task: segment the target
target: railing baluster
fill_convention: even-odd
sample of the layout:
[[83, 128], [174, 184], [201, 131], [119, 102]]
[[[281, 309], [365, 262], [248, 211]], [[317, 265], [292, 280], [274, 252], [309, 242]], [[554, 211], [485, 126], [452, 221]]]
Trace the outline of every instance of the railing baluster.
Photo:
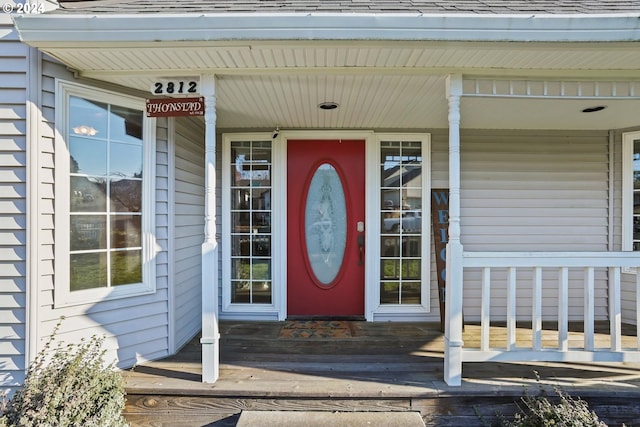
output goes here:
[[610, 279], [609, 290], [610, 327], [611, 349], [613, 351], [621, 351], [621, 330], [620, 287], [621, 272], [619, 267], [614, 267], [610, 269], [612, 272]]
[[559, 273], [558, 305], [558, 349], [561, 351], [568, 351], [568, 267], [561, 267]]
[[533, 350], [538, 351], [542, 348], [542, 267], [534, 267], [533, 290], [532, 327], [532, 346]]
[[595, 276], [593, 267], [585, 267], [584, 270], [584, 344], [585, 350], [592, 351], [594, 350], [595, 343], [594, 338], [594, 317], [595, 307], [594, 284], [594, 278]]
[[507, 351], [515, 350], [516, 344], [516, 267], [509, 267], [508, 270], [507, 311]]
[[[640, 270], [634, 287], [632, 283], [622, 282], [623, 268], [635, 268], [637, 262], [637, 253], [625, 252], [553, 252], [547, 253], [525, 252], [510, 253], [492, 252], [468, 252], [462, 258], [463, 268], [481, 269], [481, 310], [480, 347], [462, 349], [461, 358], [465, 361], [581, 361], [640, 361]], [[531, 344], [523, 344], [518, 335], [517, 311], [518, 297], [517, 273], [519, 268], [528, 269], [532, 272], [532, 285]], [[491, 289], [492, 269], [506, 270], [506, 290], [497, 292], [500, 296], [506, 291], [506, 342], [497, 346], [491, 330], [491, 310], [496, 311], [496, 307], [491, 307], [491, 296], [497, 293]], [[558, 313], [557, 344], [554, 348], [545, 348], [543, 323], [545, 303], [544, 298], [553, 287], [545, 288], [546, 281], [544, 274], [546, 270], [556, 270], [558, 275], [557, 290]], [[582, 270], [583, 338], [571, 346], [569, 324], [570, 278], [579, 284], [579, 270]], [[604, 308], [605, 303], [608, 307], [610, 345], [603, 349], [596, 338], [596, 319], [603, 317], [596, 312], [598, 307]], [[623, 349], [623, 321], [637, 324], [636, 337], [629, 346], [625, 340]], [[636, 302], [629, 306], [629, 311], [636, 310], [635, 314], [630, 313], [622, 319], [622, 292], [632, 294], [635, 288]], [[597, 299], [596, 292], [604, 291], [606, 285], [608, 301]], [[600, 270], [607, 275], [606, 280], [599, 280]], [[576, 295], [578, 305], [580, 297]]]
[[481, 322], [481, 351], [488, 351], [490, 346], [490, 277], [491, 269], [485, 266], [482, 270], [482, 291]]

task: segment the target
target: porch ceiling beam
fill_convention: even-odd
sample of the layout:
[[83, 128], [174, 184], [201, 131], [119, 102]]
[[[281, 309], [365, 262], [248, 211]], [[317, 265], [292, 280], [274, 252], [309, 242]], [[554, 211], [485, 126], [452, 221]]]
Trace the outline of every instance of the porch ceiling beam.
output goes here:
[[[501, 69], [499, 78], [495, 69], [455, 67], [441, 68], [419, 67], [289, 67], [264, 67], [260, 68], [209, 68], [205, 70], [198, 68], [168, 69], [81, 70], [76, 73], [82, 77], [100, 79], [107, 77], [122, 76], [147, 76], [155, 78], [160, 77], [176, 77], [201, 75], [204, 71], [223, 77], [227, 75], [231, 76], [300, 75], [405, 75], [409, 76], [418, 75], [424, 76], [435, 75], [440, 75], [444, 76], [455, 73], [462, 73], [466, 79], [518, 78], [541, 79], [597, 79], [602, 81], [623, 80], [640, 80], [640, 70], [563, 70]], [[468, 92], [465, 96], [472, 95]]]
[[512, 41], [564, 41], [571, 42], [640, 40], [640, 25], [638, 14], [550, 15], [494, 15], [460, 14], [451, 15], [393, 14], [270, 13], [226, 13], [222, 14], [149, 14], [129, 15], [117, 14], [71, 15], [63, 14], [17, 15], [13, 18], [22, 40], [33, 45], [44, 42], [107, 41], [141, 41], [156, 42], [202, 40], [382, 40]]
[[545, 80], [497, 78], [493, 79], [481, 78], [469, 78], [465, 80], [463, 97], [517, 98], [550, 99], [620, 99], [635, 100], [640, 99], [640, 81], [618, 81], [610, 79], [604, 80], [592, 80], [588, 81], [555, 79]]
[[[591, 55], [604, 49], [609, 53], [620, 54], [632, 54], [637, 51], [637, 38], [624, 41], [583, 42], [505, 42], [433, 40], [416, 41], [412, 40], [332, 40], [328, 42], [324, 40], [243, 40], [235, 42], [224, 40], [161, 41], [141, 42], [133, 40], [116, 41], [108, 39], [91, 41], [82, 39], [67, 41], [57, 41], [53, 39], [26, 39], [26, 33], [24, 42], [44, 50], [51, 49], [65, 53], [83, 52], [88, 50], [98, 55], [112, 50], [129, 51], [154, 49], [158, 51], [171, 51], [176, 49], [200, 51], [211, 50], [231, 55], [238, 54], [249, 56], [260, 55], [274, 51], [303, 55], [305, 51], [315, 50], [320, 51], [334, 51], [346, 56], [360, 50], [393, 51], [402, 50], [407, 51], [412, 55], [432, 54], [441, 55], [455, 51], [497, 53], [507, 50], [531, 53], [543, 53], [547, 51], [561, 52], [565, 51], [584, 56]], [[349, 63], [344, 66], [356, 66], [356, 63]], [[579, 70], [583, 70], [584, 66], [575, 66]]]
[[355, 39], [334, 40], [320, 39], [222, 39], [218, 40], [206, 39], [197, 40], [137, 41], [133, 38], [129, 40], [117, 41], [106, 38], [102, 40], [78, 40], [62, 41], [39, 39], [33, 41], [40, 43], [40, 47], [53, 46], [62, 49], [83, 49], [90, 47], [98, 51], [114, 47], [123, 48], [160, 48], [171, 49], [175, 48], [198, 49], [214, 47], [231, 51], [238, 50], [249, 50], [253, 52], [267, 51], [276, 49], [281, 50], [293, 49], [298, 50], [306, 48], [329, 49], [336, 49], [340, 50], [361, 48], [366, 49], [397, 49], [426, 50], [438, 52], [464, 47], [473, 50], [482, 49], [489, 52], [503, 50], [508, 47], [518, 50], [527, 49], [538, 50], [543, 49], [570, 49], [575, 52], [587, 54], [602, 43], [606, 43], [607, 49], [623, 52], [637, 46], [637, 39], [615, 40], [594, 43], [578, 43], [567, 41], [524, 41], [520, 42], [508, 41], [484, 41], [464, 40], [454, 41], [442, 39], [432, 40], [389, 40], [380, 38], [363, 40]]
[[564, 96], [560, 95], [546, 96], [512, 94], [492, 95], [485, 94], [481, 95], [471, 94], [465, 94], [464, 97], [469, 98], [508, 98], [531, 99], [544, 99], [548, 100], [552, 99], [575, 100], [586, 100], [591, 99], [596, 100], [640, 100], [640, 95], [636, 96], [599, 96], [595, 95], [575, 96]]
[[[211, 68], [206, 70], [207, 73], [211, 72], [222, 77], [226, 75], [233, 76], [267, 76], [271, 75], [284, 76], [289, 75], [293, 76], [306, 75], [312, 76], [333, 75], [406, 75], [410, 76], [421, 75], [448, 75], [454, 70], [450, 68], [429, 68], [387, 67], [382, 68], [374, 67], [308, 67], [279, 67], [243, 68]], [[186, 68], [184, 69], [126, 69], [113, 71], [109, 70], [87, 70], [79, 71], [78, 75], [89, 78], [99, 78], [113, 76], [143, 76], [150, 75], [155, 76], [170, 77], [202, 74], [203, 70], [199, 68]], [[640, 72], [636, 72], [636, 77], [640, 78]]]

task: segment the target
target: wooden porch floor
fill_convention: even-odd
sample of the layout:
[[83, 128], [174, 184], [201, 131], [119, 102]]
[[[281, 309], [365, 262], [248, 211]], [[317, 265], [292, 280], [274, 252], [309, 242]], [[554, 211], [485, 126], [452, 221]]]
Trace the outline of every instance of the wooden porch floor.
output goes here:
[[[419, 411], [427, 425], [488, 425], [495, 420], [498, 413], [509, 415], [516, 409], [513, 404], [526, 389], [536, 395], [542, 386], [550, 390], [556, 385], [573, 396], [587, 400], [599, 416], [611, 425], [640, 425], [640, 363], [465, 363], [463, 367], [463, 383], [461, 387], [449, 387], [443, 380], [443, 339], [437, 323], [391, 323], [345, 322], [348, 334], [329, 338], [307, 338], [280, 333], [284, 322], [255, 322], [221, 321], [221, 355], [220, 378], [215, 384], [202, 384], [201, 379], [201, 358], [199, 337], [193, 340], [175, 356], [142, 365], [124, 373], [128, 397], [125, 417], [135, 426], [235, 426], [240, 412], [246, 410]], [[464, 335], [465, 345], [479, 341], [479, 325], [466, 325]], [[492, 327], [492, 335], [496, 341], [504, 335], [504, 327]], [[625, 340], [636, 344], [635, 327], [631, 327]], [[572, 329], [571, 339], [580, 339], [579, 329]], [[525, 328], [517, 335], [525, 340], [527, 332]], [[548, 332], [548, 338], [552, 343], [554, 334]], [[534, 371], [541, 377], [537, 383]]]

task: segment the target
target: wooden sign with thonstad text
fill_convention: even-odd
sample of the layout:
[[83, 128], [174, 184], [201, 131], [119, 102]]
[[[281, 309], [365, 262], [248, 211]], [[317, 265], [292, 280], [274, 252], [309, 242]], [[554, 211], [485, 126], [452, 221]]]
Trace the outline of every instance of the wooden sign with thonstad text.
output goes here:
[[204, 116], [204, 97], [195, 97], [193, 98], [149, 99], [146, 100], [146, 113], [147, 117], [168, 117], [191, 116]]

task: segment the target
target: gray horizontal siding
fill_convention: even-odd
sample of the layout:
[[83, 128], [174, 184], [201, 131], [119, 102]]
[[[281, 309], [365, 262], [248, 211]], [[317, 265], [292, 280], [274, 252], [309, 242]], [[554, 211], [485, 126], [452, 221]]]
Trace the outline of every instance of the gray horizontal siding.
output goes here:
[[201, 284], [202, 280], [201, 253], [201, 246], [204, 240], [204, 130], [202, 122], [190, 119], [183, 118], [175, 120], [175, 164], [174, 235], [175, 239], [174, 296], [174, 309], [176, 344], [178, 348], [187, 343], [201, 328]]
[[26, 254], [27, 234], [27, 186], [26, 182], [27, 168], [26, 132], [27, 124], [27, 87], [29, 65], [28, 48], [19, 42], [17, 33], [14, 29], [9, 14], [0, 15], [0, 69], [2, 73], [2, 84], [0, 84], [0, 338], [0, 392], [11, 392], [23, 381], [26, 368], [26, 322], [27, 258]]
[[[461, 239], [466, 251], [608, 251], [609, 179], [608, 132], [485, 131], [463, 130], [461, 138]], [[432, 184], [434, 188], [448, 187], [448, 175], [446, 134], [434, 133], [433, 138], [433, 157]], [[465, 270], [464, 295], [465, 320], [478, 320], [480, 312], [480, 270]], [[520, 319], [530, 319], [532, 303], [532, 271], [523, 269], [517, 275], [517, 314]], [[506, 319], [506, 270], [492, 270], [492, 319]], [[543, 319], [554, 319], [557, 315], [557, 271], [545, 270], [543, 277]], [[569, 313], [570, 319], [579, 319], [583, 314], [582, 271], [570, 271], [569, 285], [570, 292]], [[596, 318], [603, 319], [607, 317], [607, 276], [605, 271], [596, 271]]]

